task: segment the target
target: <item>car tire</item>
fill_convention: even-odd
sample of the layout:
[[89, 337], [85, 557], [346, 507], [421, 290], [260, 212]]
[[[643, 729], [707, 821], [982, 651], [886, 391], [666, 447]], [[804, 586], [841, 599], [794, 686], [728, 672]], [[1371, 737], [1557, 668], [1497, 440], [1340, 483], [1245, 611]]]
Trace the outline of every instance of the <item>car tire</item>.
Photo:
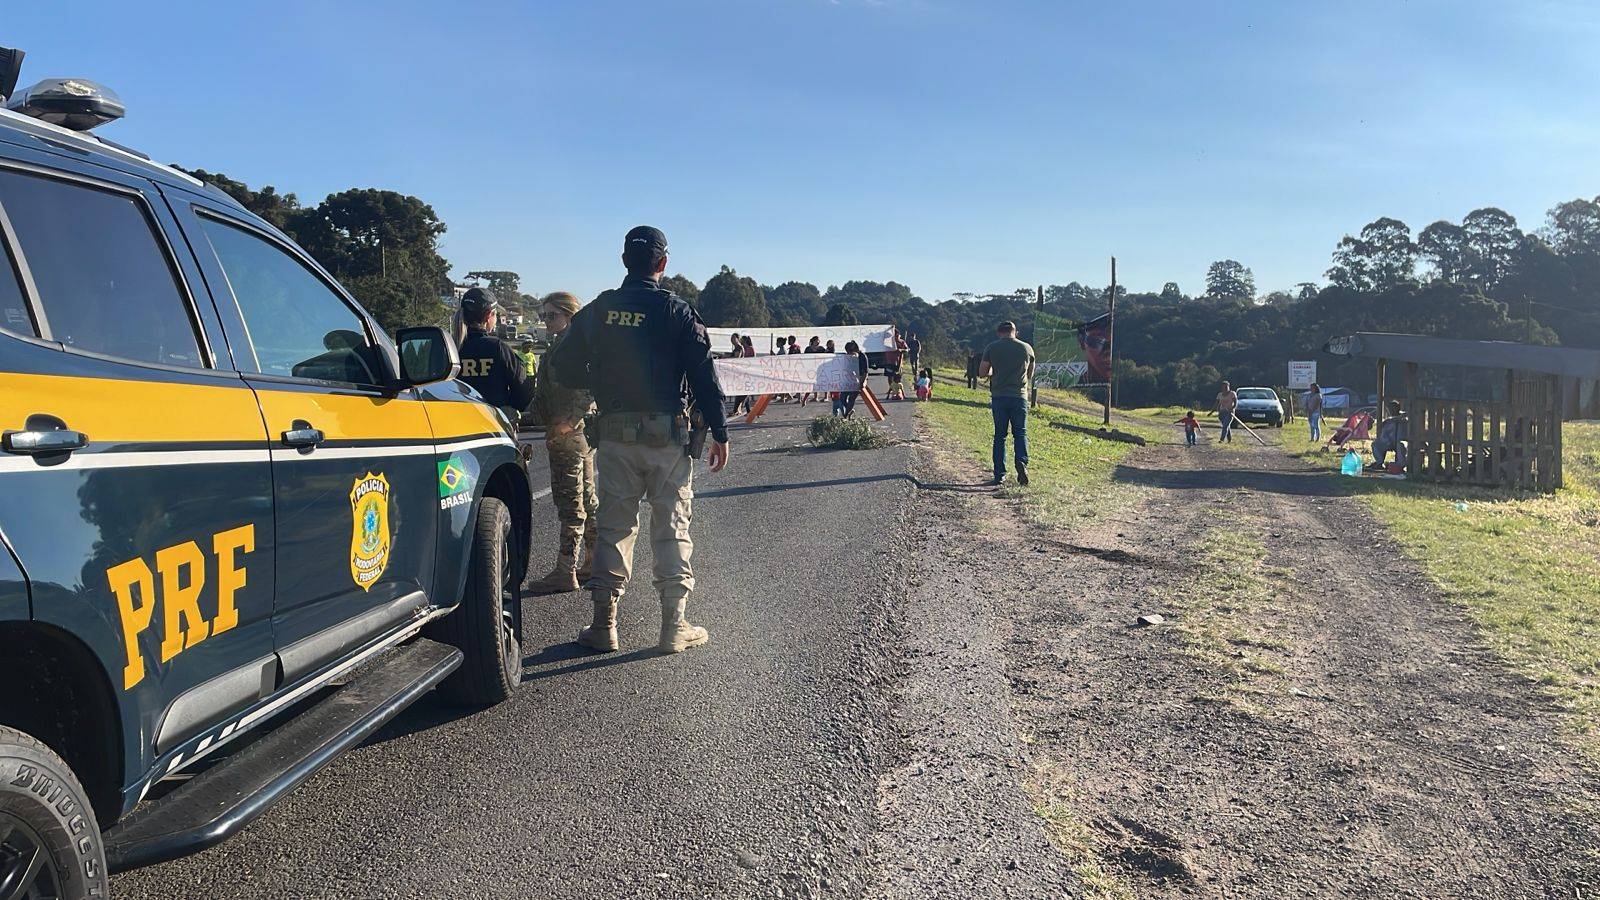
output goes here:
[[499, 499], [485, 496], [479, 503], [474, 529], [465, 590], [458, 608], [430, 626], [430, 637], [461, 649], [465, 657], [460, 667], [440, 685], [440, 690], [454, 703], [483, 708], [507, 700], [521, 679], [522, 658], [521, 654], [520, 591], [514, 573], [518, 570], [510, 555], [515, 552], [514, 529], [509, 511]]
[[66, 763], [40, 741], [12, 728], [0, 727], [0, 896], [48, 896], [70, 900], [107, 896], [106, 867], [103, 841], [94, 812], [81, 784]]

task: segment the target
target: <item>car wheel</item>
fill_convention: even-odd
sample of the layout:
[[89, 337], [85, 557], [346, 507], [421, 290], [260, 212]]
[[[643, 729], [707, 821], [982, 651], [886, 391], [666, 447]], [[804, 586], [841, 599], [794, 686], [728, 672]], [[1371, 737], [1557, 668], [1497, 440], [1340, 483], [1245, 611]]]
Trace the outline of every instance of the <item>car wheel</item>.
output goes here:
[[488, 707], [508, 699], [520, 680], [522, 663], [520, 589], [516, 583], [512, 519], [505, 505], [495, 497], [484, 497], [480, 502], [474, 527], [466, 588], [458, 608], [431, 626], [431, 637], [462, 649], [465, 658], [460, 666], [439, 688], [452, 700], [465, 705]]
[[15, 729], [0, 727], [0, 897], [75, 899], [106, 896], [106, 866], [100, 830], [84, 790], [66, 763], [41, 742]]

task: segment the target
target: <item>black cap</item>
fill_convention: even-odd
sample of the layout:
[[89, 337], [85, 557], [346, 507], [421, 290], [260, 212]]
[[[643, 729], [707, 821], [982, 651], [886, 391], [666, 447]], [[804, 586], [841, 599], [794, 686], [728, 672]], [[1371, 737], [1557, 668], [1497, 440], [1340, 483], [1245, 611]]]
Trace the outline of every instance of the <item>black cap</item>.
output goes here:
[[625, 237], [623, 252], [624, 258], [630, 265], [637, 263], [652, 265], [667, 255], [667, 240], [662, 230], [649, 226], [637, 226], [629, 231]]
[[463, 295], [461, 301], [461, 308], [463, 316], [467, 321], [476, 322], [485, 320], [490, 312], [498, 311], [500, 307], [492, 293], [482, 287], [474, 287], [467, 290]]

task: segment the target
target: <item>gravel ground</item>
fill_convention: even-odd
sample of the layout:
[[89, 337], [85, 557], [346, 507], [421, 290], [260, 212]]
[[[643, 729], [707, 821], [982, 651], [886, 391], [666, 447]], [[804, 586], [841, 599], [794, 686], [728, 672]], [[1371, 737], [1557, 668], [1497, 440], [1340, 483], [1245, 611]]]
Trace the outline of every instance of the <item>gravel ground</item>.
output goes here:
[[[571, 641], [589, 614], [586, 594], [533, 598], [524, 607], [528, 651], [524, 686], [510, 702], [467, 717], [428, 699], [413, 707], [360, 748], [332, 764], [239, 836], [210, 851], [114, 879], [118, 897], [687, 897], [858, 896], [865, 890], [886, 702], [888, 604], [904, 592], [898, 520], [912, 492], [905, 444], [867, 453], [805, 451], [804, 422], [827, 407], [777, 406], [755, 427], [735, 429], [733, 464], [717, 476], [698, 472], [694, 527], [698, 589], [691, 600], [690, 617], [711, 630], [711, 644], [670, 658], [639, 649], [652, 646], [659, 619], [643, 540], [619, 625], [625, 652], [607, 656], [582, 653]], [[536, 539], [535, 578], [552, 559], [553, 512], [546, 497]], [[892, 403], [892, 428], [911, 437], [910, 407]]]
[[[1074, 813], [1091, 861], [1139, 897], [1577, 898], [1600, 893], [1600, 782], [1565, 736], [1558, 709], [1534, 685], [1508, 671], [1484, 646], [1462, 611], [1442, 599], [1356, 499], [1337, 495], [1329, 471], [1312, 471], [1274, 449], [1164, 446], [1143, 449], [1116, 472], [1118, 481], [1138, 486], [1133, 504], [1095, 521], [1069, 542], [1035, 535], [1010, 542], [1029, 589], [1016, 603], [1009, 669], [1017, 722], [1028, 735], [1038, 789]], [[1215, 541], [1242, 536], [1260, 548], [1260, 562], [1218, 568], [1207, 561]], [[1164, 614], [1164, 626], [1133, 628], [1138, 615]]]

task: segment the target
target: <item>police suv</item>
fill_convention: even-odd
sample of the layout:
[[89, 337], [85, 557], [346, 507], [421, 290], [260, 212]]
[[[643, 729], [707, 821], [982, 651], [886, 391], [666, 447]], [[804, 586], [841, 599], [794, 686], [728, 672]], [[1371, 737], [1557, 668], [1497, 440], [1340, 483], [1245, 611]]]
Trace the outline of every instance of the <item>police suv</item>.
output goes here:
[[86, 80], [49, 80], [14, 94], [17, 53], [0, 52], [0, 218], [0, 897], [104, 897], [107, 873], [170, 859], [223, 840], [435, 685], [466, 705], [503, 701], [521, 677], [518, 592], [526, 567], [530, 488], [507, 422], [453, 377], [460, 365], [453, 342], [439, 328], [403, 328], [393, 341], [326, 272], [281, 233], [214, 188], [87, 132], [123, 112], [115, 94]]

